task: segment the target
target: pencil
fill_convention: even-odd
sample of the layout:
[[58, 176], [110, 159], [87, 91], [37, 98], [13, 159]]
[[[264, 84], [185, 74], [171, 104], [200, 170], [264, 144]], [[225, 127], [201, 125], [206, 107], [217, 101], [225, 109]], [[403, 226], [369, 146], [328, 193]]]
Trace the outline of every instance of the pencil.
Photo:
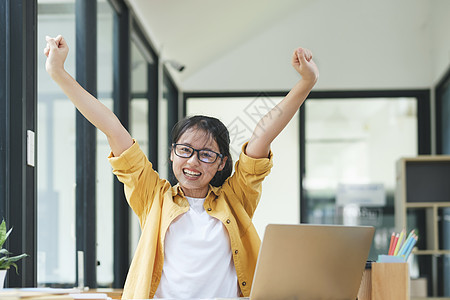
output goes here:
[[399, 236], [399, 234], [397, 233], [394, 240], [392, 248], [390, 253], [387, 254], [390, 255], [394, 255], [394, 251], [396, 246], [398, 242]]
[[412, 236], [409, 236], [405, 241], [399, 251], [397, 255], [397, 256], [401, 256], [405, 254], [406, 254], [407, 248], [408, 250], [411, 242], [412, 242], [413, 238]]
[[391, 250], [392, 252], [393, 245], [395, 238], [395, 232], [393, 232], [391, 236], [389, 248], [388, 253], [388, 255], [391, 255]]
[[405, 255], [405, 261], [407, 261], [412, 251], [414, 246], [416, 243], [418, 239], [418, 236], [417, 235], [413, 235], [413, 239], [408, 248]]
[[413, 228], [409, 234], [407, 238], [405, 240], [397, 255], [400, 256], [405, 254], [408, 248], [409, 244], [412, 240], [414, 235], [415, 230]]
[[413, 228], [409, 234], [407, 239], [411, 238], [415, 232], [415, 228], [414, 230]]
[[405, 234], [406, 229], [403, 229], [400, 234], [399, 239], [395, 248], [393, 256], [397, 255], [402, 245]]

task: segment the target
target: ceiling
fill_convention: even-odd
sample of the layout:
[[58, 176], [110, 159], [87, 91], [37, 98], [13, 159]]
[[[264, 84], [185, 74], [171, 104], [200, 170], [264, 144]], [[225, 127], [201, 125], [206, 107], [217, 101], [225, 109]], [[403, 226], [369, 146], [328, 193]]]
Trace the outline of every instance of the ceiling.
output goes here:
[[171, 1], [149, 0], [127, 0], [136, 14], [157, 52], [163, 60], [174, 60], [187, 67], [177, 76], [180, 82], [191, 76], [212, 62], [222, 57], [253, 36], [265, 31], [281, 20], [296, 11], [309, 5], [312, 0], [284, 0], [280, 1], [266, 0], [249, 0], [245, 1], [239, 0], [224, 1], [212, 0], [208, 1], [200, 0], [177, 0]]
[[449, 0], [344, 0], [231, 0], [227, 1], [209, 0], [127, 0], [162, 61], [174, 60], [186, 67], [182, 72], [171, 71], [178, 88], [185, 91], [259, 91], [263, 90], [282, 91], [289, 90], [299, 77], [290, 66], [291, 52], [300, 45], [312, 49], [320, 71], [320, 79], [314, 89], [328, 90], [418, 89], [430, 87], [448, 65], [448, 50], [450, 46], [447, 37]]

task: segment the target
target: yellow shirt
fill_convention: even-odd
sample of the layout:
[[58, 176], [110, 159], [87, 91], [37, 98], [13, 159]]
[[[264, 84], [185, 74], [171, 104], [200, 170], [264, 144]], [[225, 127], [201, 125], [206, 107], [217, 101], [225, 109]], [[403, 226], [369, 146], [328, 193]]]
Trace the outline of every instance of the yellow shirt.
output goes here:
[[[188, 211], [189, 204], [178, 184], [172, 187], [166, 179], [161, 179], [141, 149], [136, 141], [132, 146], [118, 157], [109, 156], [109, 160], [113, 168], [113, 172], [124, 185], [125, 194], [129, 204], [139, 219], [142, 233], [128, 273], [123, 292], [123, 299], [140, 299], [153, 298], [161, 278], [164, 259], [164, 237], [169, 226], [176, 217]], [[218, 219], [223, 223], [229, 234], [233, 258], [241, 291], [245, 298], [249, 296], [260, 245], [260, 239], [252, 222], [252, 218], [260, 198], [262, 181], [268, 175], [273, 164], [271, 152], [269, 158], [253, 159], [245, 154], [246, 143], [235, 166], [235, 173], [227, 179], [221, 187], [215, 187], [211, 186], [204, 202], [204, 207], [208, 214]]]

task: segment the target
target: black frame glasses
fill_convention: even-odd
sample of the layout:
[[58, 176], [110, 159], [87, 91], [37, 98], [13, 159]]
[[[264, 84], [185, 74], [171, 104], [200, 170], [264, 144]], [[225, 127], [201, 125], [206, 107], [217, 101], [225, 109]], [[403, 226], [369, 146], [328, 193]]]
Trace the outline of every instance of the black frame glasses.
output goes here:
[[173, 145], [172, 143], [172, 148], [177, 156], [184, 158], [190, 158], [195, 153], [193, 152], [197, 152], [197, 158], [202, 162], [211, 164], [217, 161], [217, 158], [223, 159], [223, 155], [214, 151], [210, 150], [203, 149], [199, 150], [192, 147], [188, 145], [174, 143]]

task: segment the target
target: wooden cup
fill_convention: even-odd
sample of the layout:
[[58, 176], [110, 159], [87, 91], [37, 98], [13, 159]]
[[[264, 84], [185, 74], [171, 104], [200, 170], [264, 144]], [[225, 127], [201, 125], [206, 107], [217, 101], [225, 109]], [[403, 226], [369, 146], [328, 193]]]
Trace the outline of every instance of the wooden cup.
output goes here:
[[371, 282], [372, 282], [371, 289], [371, 300], [387, 300], [391, 299], [396, 300], [409, 300], [409, 271], [407, 263], [372, 263]]

